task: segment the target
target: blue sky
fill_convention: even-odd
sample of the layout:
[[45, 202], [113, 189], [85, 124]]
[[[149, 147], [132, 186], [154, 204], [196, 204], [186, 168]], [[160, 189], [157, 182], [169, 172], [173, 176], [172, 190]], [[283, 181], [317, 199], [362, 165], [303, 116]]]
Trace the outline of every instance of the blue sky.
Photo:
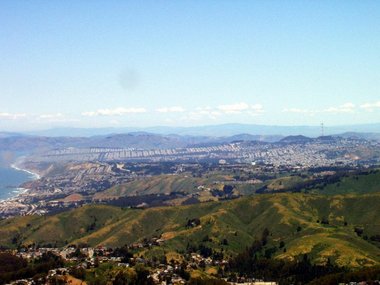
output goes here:
[[42, 1], [2, 0], [0, 7], [0, 130], [30, 130], [64, 126], [87, 127], [103, 127], [154, 126], [158, 125], [185, 126], [226, 123], [230, 122], [275, 125], [319, 125], [322, 121], [327, 125], [370, 123], [380, 123], [380, 1], [198, 1]]

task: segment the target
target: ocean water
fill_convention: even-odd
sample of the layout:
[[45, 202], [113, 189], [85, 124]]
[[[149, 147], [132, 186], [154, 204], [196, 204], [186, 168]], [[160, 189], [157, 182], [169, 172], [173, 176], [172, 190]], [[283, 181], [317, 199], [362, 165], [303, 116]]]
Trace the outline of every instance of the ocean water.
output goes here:
[[20, 189], [16, 189], [23, 183], [34, 179], [36, 178], [30, 173], [20, 170], [15, 169], [10, 167], [8, 168], [0, 167], [0, 200], [1, 200], [9, 198], [16, 196], [18, 192], [19, 194]]

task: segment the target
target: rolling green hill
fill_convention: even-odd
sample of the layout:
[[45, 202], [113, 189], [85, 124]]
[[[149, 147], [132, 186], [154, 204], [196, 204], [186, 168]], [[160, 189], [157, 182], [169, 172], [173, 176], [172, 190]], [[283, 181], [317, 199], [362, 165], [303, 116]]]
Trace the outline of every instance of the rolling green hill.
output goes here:
[[225, 181], [232, 180], [231, 175], [215, 172], [211, 172], [201, 177], [194, 177], [190, 174], [171, 175], [167, 174], [159, 175], [136, 180], [120, 185], [116, 186], [101, 192], [99, 192], [94, 195], [94, 199], [110, 199], [127, 196], [157, 194], [168, 194], [174, 192], [192, 193], [199, 192], [198, 186], [218, 187], [214, 185], [214, 181]]
[[[175, 192], [180, 192], [188, 194], [198, 193], [200, 201], [205, 201], [218, 200], [210, 192], [204, 189], [223, 189], [223, 185], [231, 185], [235, 188], [234, 193], [242, 195], [250, 195], [255, 194], [258, 189], [261, 193], [281, 191], [294, 192], [300, 191], [309, 193], [333, 195], [350, 194], [367, 194], [380, 192], [380, 170], [376, 169], [360, 172], [358, 171], [354, 172], [338, 173], [323, 179], [314, 177], [310, 174], [305, 176], [297, 175], [284, 175], [273, 178], [260, 183], [245, 183], [241, 181], [236, 182], [231, 172], [215, 171], [208, 172], [200, 177], [195, 177], [188, 173], [184, 173], [176, 175], [165, 174], [138, 179], [121, 185], [118, 185], [104, 191], [96, 193], [92, 199], [99, 200], [115, 199], [128, 196], [159, 195], [163, 195]], [[179, 205], [182, 201], [171, 203]], [[260, 191], [264, 186], [266, 189]]]
[[358, 194], [369, 193], [373, 193], [380, 192], [380, 170], [374, 170], [359, 174], [349, 174], [346, 176], [341, 178], [339, 182], [328, 184], [317, 191], [322, 194], [336, 195], [339, 194], [350, 194], [354, 193]]
[[[380, 233], [380, 194], [333, 196], [298, 194], [278, 194], [246, 197], [226, 202], [213, 202], [189, 206], [154, 208], [142, 210], [124, 209], [102, 205], [91, 205], [51, 216], [35, 217], [37, 216], [20, 217], [0, 221], [0, 245], [10, 247], [22, 244], [26, 245], [33, 243], [61, 246], [71, 243], [87, 243], [93, 246], [101, 245], [114, 247], [139, 241], [159, 235], [165, 240], [162, 247], [166, 252], [175, 251], [184, 252], [187, 246], [203, 244], [217, 251], [223, 249], [228, 255], [235, 254], [251, 244], [255, 238], [259, 238], [265, 228], [269, 229], [270, 235], [267, 247], [275, 250], [274, 257], [285, 259], [293, 259], [306, 253], [316, 262], [323, 263], [329, 258], [337, 264], [352, 267], [370, 266], [380, 263], [380, 247], [369, 241], [370, 237]], [[190, 219], [200, 219], [200, 225], [187, 226]], [[284, 242], [284, 248], [279, 248], [280, 242]], [[354, 231], [360, 229], [360, 236]]]
[[94, 199], [109, 198], [137, 195], [160, 194], [164, 194], [174, 192], [185, 192], [189, 193], [194, 191], [197, 187], [205, 182], [205, 179], [200, 178], [188, 177], [184, 175], [159, 175], [143, 179], [139, 179], [122, 185], [113, 187], [105, 191], [97, 193]]

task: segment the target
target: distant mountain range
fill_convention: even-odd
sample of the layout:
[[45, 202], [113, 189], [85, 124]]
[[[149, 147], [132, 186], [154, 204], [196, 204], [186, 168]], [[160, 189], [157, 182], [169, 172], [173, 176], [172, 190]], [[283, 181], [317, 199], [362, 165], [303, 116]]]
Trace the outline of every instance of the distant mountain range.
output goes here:
[[[67, 136], [76, 137], [115, 134], [122, 134], [134, 132], [142, 132], [165, 135], [174, 134], [184, 136], [196, 136], [219, 137], [232, 136], [242, 134], [246, 134], [258, 136], [278, 136], [301, 135], [312, 137], [317, 137], [322, 135], [322, 130], [320, 126], [276, 126], [247, 124], [223, 124], [219, 125], [212, 125], [188, 127], [171, 127], [163, 126], [140, 128], [56, 128], [48, 130], [32, 132], [26, 133], [30, 135], [47, 136]], [[324, 126], [324, 135], [330, 135], [346, 133], [380, 133], [380, 122], [373, 124], [352, 125], [340, 126]]]
[[150, 149], [162, 149], [177, 148], [193, 146], [203, 146], [234, 142], [239, 141], [250, 141], [273, 142], [279, 141], [283, 137], [279, 136], [258, 136], [246, 134], [242, 134], [228, 137], [188, 136], [174, 135], [165, 135], [140, 132], [132, 132], [134, 133], [104, 135], [100, 136], [82, 137], [58, 137], [36, 136], [26, 135], [0, 136], [0, 151], [28, 152], [37, 150], [41, 152], [50, 149], [54, 149], [71, 147], [82, 148], [98, 147], [109, 148], [127, 148]]
[[337, 135], [344, 138], [359, 138], [369, 140], [380, 140], [380, 133], [363, 133], [351, 132], [348, 132], [344, 133]]
[[20, 133], [8, 132], [0, 132], [0, 138], [5, 138], [18, 136], [22, 136], [24, 135]]
[[[0, 132], [0, 151], [8, 151], [27, 152], [36, 150], [41, 151], [54, 148], [76, 147], [81, 148], [95, 147], [118, 148], [160, 149], [177, 148], [192, 146], [204, 146], [241, 141], [252, 141], [272, 143], [274, 142], [289, 143], [302, 143], [311, 141], [314, 138], [318, 137], [318, 127], [284, 127], [252, 125], [232, 124], [227, 125], [222, 125], [186, 128], [174, 128], [164, 127], [150, 128], [142, 130], [120, 129], [55, 129], [33, 133], [20, 133]], [[330, 137], [356, 138], [370, 140], [380, 140], [380, 132], [355, 132], [351, 131], [341, 133], [337, 132], [332, 136], [324, 136], [323, 139]], [[376, 130], [380, 130], [380, 123], [366, 127]], [[316, 134], [315, 136], [309, 134]]]

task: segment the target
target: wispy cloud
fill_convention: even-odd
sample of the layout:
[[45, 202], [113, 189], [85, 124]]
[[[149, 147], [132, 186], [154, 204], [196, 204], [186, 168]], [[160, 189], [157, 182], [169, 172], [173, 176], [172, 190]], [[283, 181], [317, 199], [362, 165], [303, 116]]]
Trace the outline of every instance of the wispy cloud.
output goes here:
[[221, 112], [214, 108], [207, 106], [205, 107], [198, 107], [191, 113], [196, 113], [196, 114], [208, 116], [215, 117], [222, 115], [222, 112]]
[[46, 122], [53, 123], [60, 123], [73, 122], [77, 122], [80, 120], [77, 118], [73, 118], [61, 113], [51, 113], [47, 114], [42, 114], [34, 116], [34, 119], [39, 122], [41, 122], [48, 123]]
[[222, 115], [222, 113], [218, 111], [216, 111], [208, 107], [198, 107], [196, 110], [189, 112], [185, 115], [180, 118], [183, 121], [199, 121], [204, 119], [208, 119], [215, 120], [220, 116]]
[[160, 113], [181, 113], [185, 112], [185, 109], [183, 107], [179, 106], [173, 106], [169, 107], [165, 107], [157, 108], [156, 111]]
[[263, 106], [260, 104], [256, 104], [252, 105], [242, 102], [236, 103], [225, 105], [219, 105], [215, 107], [206, 106], [198, 107], [182, 116], [180, 120], [187, 121], [198, 121], [206, 119], [216, 120], [222, 116], [237, 115], [250, 115], [255, 116], [260, 114], [264, 112]]
[[11, 120], [15, 120], [19, 119], [24, 118], [28, 115], [24, 113], [12, 113], [4, 112], [0, 112], [0, 118], [3, 119]]
[[94, 117], [92, 116], [120, 116], [128, 114], [139, 113], [144, 113], [148, 111], [144, 108], [129, 108], [117, 107], [119, 108], [109, 109], [101, 109], [94, 111], [84, 112], [83, 111], [82, 116]]
[[330, 107], [323, 109], [312, 109], [292, 108], [286, 108], [282, 110], [282, 112], [289, 113], [293, 113], [309, 115], [314, 116], [312, 115], [323, 113], [331, 113], [335, 114], [344, 113], [351, 113], [355, 112], [356, 106], [352, 103], [349, 102], [335, 107]]
[[56, 119], [60, 119], [64, 117], [65, 116], [61, 113], [55, 113], [53, 114], [42, 114], [37, 117], [40, 119], [49, 119], [47, 120]]
[[237, 103], [226, 105], [220, 105], [216, 108], [220, 111], [226, 114], [240, 114], [246, 112], [252, 114], [256, 114], [261, 113], [265, 110], [263, 110], [263, 105], [259, 104], [250, 105], [244, 102], [239, 102], [241, 103]]
[[238, 103], [226, 105], [220, 105], [216, 108], [219, 110], [227, 114], [238, 114], [245, 110], [249, 109], [249, 105], [247, 103], [241, 102], [242, 103]]
[[361, 105], [360, 104], [360, 108], [361, 108], [367, 111], [372, 112], [377, 109], [380, 109], [380, 101], [376, 101], [378, 102], [366, 103], [365, 103]]
[[308, 109], [292, 108], [285, 108], [281, 111], [285, 113], [290, 113], [307, 114], [314, 114], [315, 112], [316, 111], [312, 111]]
[[324, 110], [321, 112], [332, 113], [351, 113], [355, 111], [356, 106], [352, 103], [346, 103], [336, 107], [331, 107]]

